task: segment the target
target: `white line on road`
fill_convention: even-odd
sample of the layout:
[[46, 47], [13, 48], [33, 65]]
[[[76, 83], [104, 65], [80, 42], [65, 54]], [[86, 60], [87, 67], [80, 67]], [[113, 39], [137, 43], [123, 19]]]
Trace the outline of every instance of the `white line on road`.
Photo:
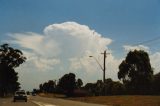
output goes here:
[[46, 103], [34, 101], [31, 101], [34, 103], [40, 106], [56, 106], [58, 105], [54, 105]]

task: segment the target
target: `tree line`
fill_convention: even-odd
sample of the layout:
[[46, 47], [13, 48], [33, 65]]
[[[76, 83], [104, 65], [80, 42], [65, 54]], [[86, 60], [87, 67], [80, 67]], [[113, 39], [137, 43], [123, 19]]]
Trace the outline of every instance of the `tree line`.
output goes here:
[[[69, 77], [65, 79], [64, 76], [69, 75], [76, 75], [73, 73], [68, 73], [70, 74], [66, 74], [61, 78], [58, 80], [61, 81], [56, 84], [56, 82], [52, 80], [49, 80], [49, 81], [39, 85], [39, 92], [48, 93], [55, 93], [64, 94], [67, 96], [96, 96], [113, 95], [159, 95], [160, 93], [160, 73], [153, 75], [153, 79], [151, 85], [150, 83], [150, 87], [146, 88], [143, 89], [143, 84], [142, 86], [141, 84], [142, 88], [137, 86], [139, 86], [139, 85], [135, 85], [137, 87], [134, 87], [134, 85], [131, 86], [129, 86], [129, 82], [127, 82], [127, 84], [120, 81], [114, 81], [110, 78], [106, 79], [104, 84], [102, 80], [97, 80], [97, 82], [93, 83], [88, 83], [83, 86], [82, 87], [83, 83], [82, 80], [76, 81], [76, 79], [72, 80], [69, 80], [70, 78], [72, 79], [72, 76], [69, 76]], [[130, 89], [133, 88], [135, 89]], [[105, 93], [104, 91], [105, 88]], [[62, 79], [64, 80], [61, 80]]]
[[[125, 60], [123, 60], [119, 66], [119, 70], [117, 74], [119, 81], [114, 81], [110, 78], [104, 80], [106, 81], [104, 82], [101, 80], [97, 80], [97, 82], [93, 83], [88, 83], [83, 86], [82, 85], [83, 83], [81, 79], [78, 79], [76, 82], [76, 75], [73, 73], [66, 74], [60, 78], [58, 83], [56, 86], [54, 82], [54, 93], [62, 93], [67, 95], [68, 96], [75, 96], [80, 95], [78, 96], [91, 95], [97, 96], [104, 95], [159, 95], [160, 93], [160, 72], [154, 75], [153, 69], [151, 66], [149, 57], [148, 53], [142, 50], [135, 50], [129, 52], [126, 57]], [[42, 87], [41, 88], [40, 86], [41, 91], [49, 92], [44, 90], [46, 89], [41, 89]], [[51, 87], [43, 87], [49, 89]], [[44, 83], [43, 86], [46, 86], [46, 83]], [[50, 81], [47, 83], [50, 85], [49, 83]], [[40, 85], [41, 87], [42, 85], [42, 84]], [[75, 91], [79, 90], [78, 91], [78, 92]]]
[[83, 84], [82, 80], [80, 78], [76, 79], [76, 75], [73, 73], [68, 73], [70, 74], [66, 74], [60, 78], [57, 84], [56, 85], [56, 81], [50, 80], [49, 81], [39, 85], [39, 92], [48, 93], [56, 93], [65, 94], [67, 96], [72, 96], [74, 95], [74, 91], [78, 89], [82, 89], [81, 88]]

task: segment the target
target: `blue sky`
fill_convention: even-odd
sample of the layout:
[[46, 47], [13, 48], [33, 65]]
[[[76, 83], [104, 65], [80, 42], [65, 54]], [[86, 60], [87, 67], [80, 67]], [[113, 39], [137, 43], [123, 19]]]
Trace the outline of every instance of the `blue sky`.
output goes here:
[[[95, 32], [99, 33], [102, 37], [107, 38], [112, 40], [112, 43], [106, 46], [112, 51], [113, 58], [120, 60], [126, 56], [126, 53], [123, 46], [128, 45], [132, 46], [135, 44], [152, 39], [156, 38], [160, 36], [160, 0], [78, 0], [20, 0], [0, 0], [0, 40], [1, 44], [5, 41], [13, 39], [7, 34], [9, 33], [13, 36], [18, 36], [14, 33], [20, 33], [20, 36], [27, 32], [32, 32], [38, 34], [43, 35], [43, 30], [48, 26], [56, 23], [61, 25], [61, 23], [68, 22], [75, 22], [79, 24], [88, 26], [91, 30], [95, 30]], [[148, 48], [146, 49], [153, 55], [160, 52], [160, 40], [158, 40], [153, 42], [142, 45]], [[65, 73], [65, 71], [60, 73], [56, 72], [44, 71], [46, 75], [50, 75], [48, 79], [52, 77], [49, 73], [57, 74], [58, 77]], [[84, 75], [81, 71], [77, 71], [80, 77]], [[31, 86], [34, 85], [25, 81], [21, 80]], [[20, 74], [22, 77], [25, 72], [21, 71]], [[93, 75], [88, 81], [93, 81]], [[22, 47], [19, 42], [17, 47]], [[28, 33], [24, 36], [30, 36]], [[65, 61], [64, 66], [68, 63]], [[100, 74], [98, 78], [102, 78]], [[58, 58], [62, 58], [60, 55]], [[25, 48], [23, 45], [23, 50]], [[57, 70], [59, 68], [54, 68]], [[116, 77], [115, 75], [111, 77]], [[48, 80], [47, 79], [42, 80]]]
[[0, 32], [1, 36], [5, 36], [6, 33], [11, 32], [23, 32], [32, 31], [36, 32], [41, 33], [44, 27], [52, 23], [59, 23], [67, 21], [74, 21], [83, 24], [87, 25], [91, 28], [95, 30], [103, 35], [113, 39], [117, 44], [113, 44], [115, 49], [117, 49], [119, 45], [124, 44], [134, 44], [143, 41], [151, 39], [159, 36], [160, 18], [160, 1], [158, 0], [115, 0], [103, 0], [99, 1], [95, 0], [83, 0], [79, 1], [71, 0], [64, 1], [60, 0], [21, 0], [12, 1], [6, 0], [0, 0], [0, 23], [1, 23], [0, 27], [1, 31]]

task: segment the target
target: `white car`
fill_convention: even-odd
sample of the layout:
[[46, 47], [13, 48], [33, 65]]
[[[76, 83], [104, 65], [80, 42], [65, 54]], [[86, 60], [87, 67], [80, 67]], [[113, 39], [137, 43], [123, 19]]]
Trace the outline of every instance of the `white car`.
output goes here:
[[25, 92], [26, 91], [21, 90], [23, 91], [16, 91], [14, 97], [13, 101], [16, 102], [18, 100], [25, 100], [23, 101], [27, 102], [27, 96]]

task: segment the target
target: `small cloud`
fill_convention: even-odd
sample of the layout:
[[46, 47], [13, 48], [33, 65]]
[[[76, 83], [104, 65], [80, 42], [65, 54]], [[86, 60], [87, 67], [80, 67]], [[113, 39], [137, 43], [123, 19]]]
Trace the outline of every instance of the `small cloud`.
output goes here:
[[160, 64], [159, 66], [160, 62], [160, 52], [156, 52], [156, 53], [150, 55], [150, 58], [153, 69], [154, 67], [154, 72], [155, 74], [159, 72], [160, 72]]
[[134, 46], [126, 45], [124, 46], [123, 46], [125, 50], [125, 51], [129, 52], [130, 51], [139, 50], [143, 50], [147, 52], [149, 52], [149, 47], [142, 45]]

